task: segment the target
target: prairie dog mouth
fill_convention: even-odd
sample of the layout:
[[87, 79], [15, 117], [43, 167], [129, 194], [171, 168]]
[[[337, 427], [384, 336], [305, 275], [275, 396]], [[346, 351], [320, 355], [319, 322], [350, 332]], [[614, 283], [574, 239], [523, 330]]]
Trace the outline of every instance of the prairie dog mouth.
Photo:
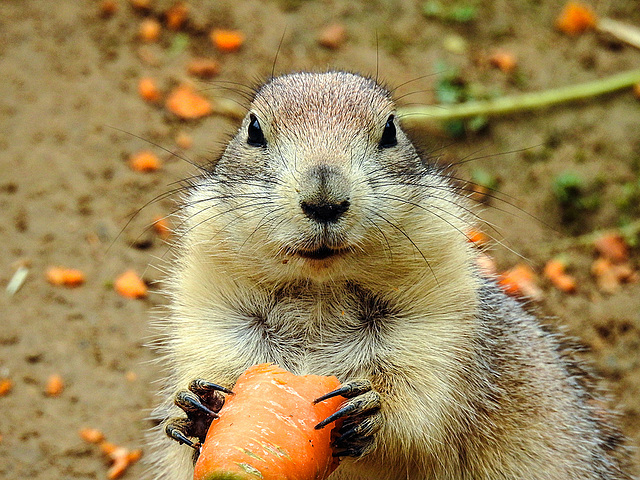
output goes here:
[[308, 259], [315, 260], [323, 260], [333, 256], [339, 255], [345, 251], [344, 249], [333, 249], [326, 246], [322, 246], [313, 250], [297, 250], [295, 253], [301, 257]]

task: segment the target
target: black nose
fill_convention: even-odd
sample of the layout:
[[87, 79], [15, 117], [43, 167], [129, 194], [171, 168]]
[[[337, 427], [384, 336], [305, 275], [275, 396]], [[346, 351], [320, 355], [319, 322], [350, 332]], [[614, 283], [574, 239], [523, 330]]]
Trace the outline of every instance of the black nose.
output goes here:
[[300, 205], [303, 211], [308, 218], [320, 223], [334, 223], [349, 209], [350, 203], [347, 199], [339, 203], [333, 203], [323, 199], [320, 200], [302, 201]]

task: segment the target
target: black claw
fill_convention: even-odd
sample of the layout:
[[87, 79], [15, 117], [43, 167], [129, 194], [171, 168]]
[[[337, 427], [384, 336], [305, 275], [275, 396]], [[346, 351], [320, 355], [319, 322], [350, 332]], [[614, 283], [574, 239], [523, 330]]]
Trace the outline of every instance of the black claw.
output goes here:
[[230, 390], [217, 384], [212, 383], [202, 379], [195, 379], [189, 383], [188, 389], [192, 392], [199, 398], [201, 403], [205, 405], [212, 411], [217, 413], [222, 407], [224, 405], [225, 399], [221, 392], [232, 394], [234, 393]]
[[320, 429], [332, 422], [356, 412], [356, 415], [368, 415], [380, 409], [380, 397], [378, 393], [372, 390], [370, 390], [365, 393], [346, 402], [344, 406], [321, 422], [316, 425], [314, 429]]
[[184, 390], [178, 393], [175, 398], [174, 403], [189, 415], [192, 414], [204, 413], [214, 418], [219, 418], [216, 412], [213, 411], [201, 402], [199, 397], [192, 392]]
[[369, 380], [363, 380], [361, 381], [355, 381], [347, 383], [334, 390], [315, 399], [313, 403], [316, 404], [327, 399], [337, 396], [342, 396], [345, 398], [352, 398], [367, 392], [373, 388]]
[[165, 425], [165, 433], [171, 438], [175, 440], [180, 444], [185, 444], [194, 449], [199, 451], [200, 447], [200, 443], [191, 441], [185, 434], [182, 429], [188, 428], [188, 421], [181, 420], [175, 420], [170, 422]]
[[191, 381], [188, 387], [190, 390], [200, 396], [206, 395], [209, 392], [213, 391], [217, 391], [222, 392], [228, 394], [235, 394], [232, 390], [217, 384], [207, 381], [203, 379], [195, 379]]
[[357, 409], [356, 405], [352, 404], [347, 404], [331, 415], [324, 420], [318, 423], [314, 428], [317, 429], [321, 429], [333, 422], [348, 415]]

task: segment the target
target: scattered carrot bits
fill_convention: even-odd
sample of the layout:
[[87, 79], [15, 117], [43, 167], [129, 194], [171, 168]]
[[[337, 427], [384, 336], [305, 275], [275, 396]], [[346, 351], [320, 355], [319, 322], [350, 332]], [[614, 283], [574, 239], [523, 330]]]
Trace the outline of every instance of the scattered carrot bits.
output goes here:
[[152, 78], [148, 77], [144, 77], [139, 80], [138, 86], [138, 90], [140, 95], [144, 100], [149, 102], [154, 103], [158, 102], [161, 98], [161, 94], [155, 82]]
[[82, 285], [85, 281], [85, 275], [81, 270], [58, 267], [50, 267], [46, 272], [46, 280], [53, 285], [72, 287], [76, 287]]
[[343, 24], [336, 23], [326, 26], [320, 33], [317, 40], [320, 45], [326, 48], [335, 50], [341, 47], [347, 39], [346, 29]]
[[543, 272], [545, 277], [550, 280], [555, 287], [566, 293], [572, 293], [576, 291], [576, 282], [573, 276], [566, 273], [566, 263], [561, 259], [556, 258], [548, 261], [545, 266]]
[[615, 264], [606, 258], [601, 257], [593, 263], [591, 271], [596, 278], [598, 288], [605, 293], [613, 293], [617, 291], [623, 283], [634, 283], [638, 281], [638, 275], [628, 263], [619, 264]]
[[582, 33], [588, 29], [596, 27], [597, 21], [597, 17], [591, 8], [577, 1], [569, 1], [565, 6], [560, 15], [556, 20], [556, 27], [562, 32], [571, 35], [576, 35]]
[[472, 228], [466, 233], [468, 241], [480, 247], [486, 245], [489, 240], [487, 235], [483, 232], [474, 228]]
[[147, 296], [147, 286], [134, 270], [128, 270], [115, 279], [114, 286], [115, 290], [122, 296], [130, 298], [142, 298]]
[[599, 255], [609, 260], [614, 263], [621, 263], [627, 261], [629, 257], [628, 247], [622, 236], [616, 233], [602, 235], [595, 243], [595, 247]]
[[171, 230], [168, 219], [165, 217], [157, 216], [154, 220], [153, 226], [154, 230], [159, 237], [165, 240], [171, 236]]
[[78, 432], [81, 438], [85, 441], [89, 443], [98, 444], [104, 440], [104, 435], [100, 430], [91, 428], [83, 428]]
[[499, 277], [498, 282], [502, 289], [509, 295], [527, 297], [536, 300], [542, 299], [542, 292], [536, 283], [536, 273], [527, 265], [523, 264], [519, 264], [509, 270], [502, 273]]
[[64, 389], [64, 382], [61, 376], [57, 374], [52, 374], [48, 379], [45, 389], [45, 393], [47, 396], [54, 397], [60, 396]]
[[510, 73], [514, 71], [517, 66], [517, 61], [515, 56], [511, 52], [504, 50], [497, 50], [489, 57], [489, 61], [491, 65], [497, 68], [504, 73]]
[[104, 0], [99, 4], [99, 9], [100, 15], [104, 18], [108, 18], [114, 15], [117, 11], [119, 6], [116, 0]]
[[210, 78], [218, 74], [220, 70], [219, 64], [215, 60], [206, 58], [198, 57], [200, 58], [195, 58], [190, 61], [187, 66], [187, 72], [191, 75], [201, 78], [206, 79]]
[[192, 87], [186, 84], [181, 84], [172, 91], [167, 99], [166, 104], [167, 109], [179, 117], [185, 119], [195, 119], [212, 114], [212, 104], [205, 98], [195, 93]]
[[124, 474], [128, 467], [139, 460], [142, 456], [142, 452], [140, 449], [130, 450], [124, 447], [117, 447], [113, 448], [109, 448], [109, 452], [107, 453], [105, 448], [102, 449], [108, 457], [113, 462], [107, 473], [107, 478], [111, 480], [119, 478]]
[[125, 379], [130, 382], [134, 382], [136, 381], [138, 377], [136, 373], [132, 371], [127, 371], [125, 374]]
[[238, 50], [243, 45], [245, 37], [241, 31], [235, 30], [214, 29], [209, 36], [217, 49], [223, 52], [233, 52]]
[[160, 160], [152, 151], [143, 150], [132, 155], [129, 159], [129, 164], [131, 169], [135, 171], [142, 172], [150, 172], [158, 170], [161, 165]]
[[159, 39], [161, 31], [161, 27], [160, 23], [156, 20], [152, 18], [145, 18], [140, 24], [138, 35], [145, 42], [150, 43], [155, 42]]
[[0, 396], [4, 396], [8, 394], [9, 394], [13, 387], [13, 383], [11, 379], [5, 378], [1, 379], [0, 380]]
[[107, 479], [116, 479], [122, 476], [128, 467], [139, 460], [143, 454], [140, 449], [132, 450], [114, 444], [105, 440], [103, 433], [96, 429], [86, 428], [79, 431], [81, 438], [87, 442], [99, 445], [100, 449], [110, 460], [112, 464], [107, 473]]
[[166, 23], [168, 28], [175, 31], [180, 29], [186, 21], [188, 17], [188, 13], [189, 9], [187, 4], [183, 2], [177, 2], [165, 12]]

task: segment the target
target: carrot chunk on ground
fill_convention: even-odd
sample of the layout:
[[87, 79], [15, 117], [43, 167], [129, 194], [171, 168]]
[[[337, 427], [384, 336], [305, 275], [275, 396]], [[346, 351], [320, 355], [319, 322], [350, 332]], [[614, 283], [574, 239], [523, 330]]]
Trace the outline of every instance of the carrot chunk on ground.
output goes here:
[[510, 295], [527, 297], [536, 300], [542, 299], [542, 292], [536, 283], [536, 274], [527, 264], [519, 264], [511, 269], [503, 273], [499, 276], [498, 283], [505, 292]]
[[573, 276], [566, 273], [566, 263], [560, 259], [556, 258], [548, 261], [545, 266], [543, 272], [545, 277], [549, 279], [554, 286], [560, 290], [567, 293], [572, 293], [576, 291], [576, 282]]
[[85, 281], [85, 275], [81, 270], [58, 267], [49, 267], [46, 272], [46, 280], [53, 285], [72, 287], [76, 287], [82, 285]]
[[579, 2], [573, 1], [569, 1], [565, 6], [560, 15], [556, 20], [556, 27], [562, 32], [571, 35], [576, 35], [582, 33], [588, 29], [596, 27], [597, 21], [597, 17], [591, 8]]
[[154, 230], [159, 237], [165, 240], [171, 236], [171, 228], [168, 220], [166, 217], [158, 216], [154, 218], [153, 226]]
[[152, 103], [158, 102], [161, 98], [161, 93], [155, 82], [152, 78], [148, 77], [144, 77], [139, 80], [138, 86], [138, 90], [141, 97], [146, 101]]
[[178, 117], [185, 119], [195, 119], [209, 115], [212, 111], [212, 104], [204, 97], [195, 93], [192, 87], [183, 83], [177, 87], [172, 91], [167, 99], [166, 104], [167, 109]]
[[129, 159], [129, 165], [132, 170], [140, 172], [151, 172], [159, 170], [161, 166], [161, 162], [157, 155], [152, 152], [147, 150], [143, 150], [132, 155]]
[[233, 52], [238, 50], [244, 43], [244, 34], [237, 30], [214, 29], [210, 35], [212, 41], [217, 49], [223, 52]]
[[81, 438], [85, 441], [89, 443], [98, 444], [104, 440], [104, 434], [100, 430], [92, 428], [83, 428], [78, 432]]
[[13, 383], [11, 379], [5, 378], [1, 379], [0, 380], [0, 396], [4, 396], [8, 394], [9, 394], [13, 387]]
[[167, 27], [172, 30], [179, 30], [185, 23], [188, 20], [189, 6], [184, 2], [179, 1], [171, 7], [165, 12], [165, 16]]
[[155, 42], [159, 39], [161, 32], [161, 24], [156, 20], [152, 18], [145, 18], [140, 24], [138, 34], [141, 40], [147, 43]]
[[114, 286], [115, 290], [122, 296], [130, 298], [141, 298], [146, 297], [148, 289], [146, 285], [134, 270], [128, 270], [115, 279]]
[[60, 396], [64, 389], [64, 382], [61, 376], [57, 374], [52, 374], [48, 379], [45, 389], [45, 393], [47, 396], [54, 397]]

